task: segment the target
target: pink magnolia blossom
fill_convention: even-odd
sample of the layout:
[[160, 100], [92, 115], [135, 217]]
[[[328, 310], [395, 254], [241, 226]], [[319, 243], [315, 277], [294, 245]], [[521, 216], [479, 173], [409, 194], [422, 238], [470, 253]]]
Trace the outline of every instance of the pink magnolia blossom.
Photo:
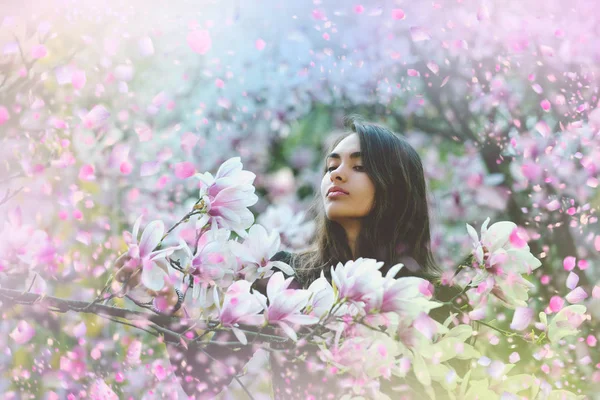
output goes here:
[[230, 231], [223, 229], [211, 229], [202, 234], [198, 241], [196, 253], [192, 254], [192, 250], [183, 241], [180, 245], [186, 255], [187, 265], [181, 265], [193, 276], [194, 282], [192, 294], [193, 299], [199, 299], [204, 308], [211, 305], [213, 296], [210, 292], [216, 287], [226, 288], [232, 283], [235, 276], [237, 264], [235, 258], [231, 252], [229, 244]]
[[0, 233], [0, 274], [14, 275], [21, 274], [27, 275], [29, 271], [33, 271], [42, 266], [47, 270], [52, 269], [55, 264], [55, 259], [57, 250], [46, 232], [35, 228], [33, 226], [23, 223], [23, 218], [20, 206], [8, 212], [8, 216]]
[[263, 305], [267, 302], [265, 296], [257, 292], [250, 293], [251, 283], [245, 280], [241, 280], [233, 283], [226, 292], [222, 304], [220, 302], [218, 290], [214, 290], [214, 302], [217, 306], [219, 315], [218, 319], [224, 327], [230, 327], [235, 335], [242, 344], [247, 344], [247, 338], [243, 331], [239, 329], [239, 324], [260, 325], [264, 323], [264, 315], [260, 314], [264, 309]]
[[273, 266], [289, 275], [294, 275], [294, 270], [288, 265], [280, 261], [269, 261], [279, 250], [280, 242], [280, 234], [276, 231], [272, 231], [270, 236], [262, 225], [256, 224], [250, 228], [248, 236], [242, 243], [232, 241], [230, 244], [232, 252], [243, 262], [245, 266], [240, 272], [244, 274], [246, 280], [252, 282], [257, 279], [270, 277], [273, 273]]
[[167, 271], [171, 268], [166, 258], [175, 251], [175, 247], [159, 250], [154, 250], [160, 243], [165, 230], [163, 221], [153, 221], [144, 229], [138, 244], [138, 234], [142, 218], [141, 215], [136, 221], [134, 225], [131, 241], [129, 244], [128, 254], [131, 259], [126, 263], [124, 267], [132, 270], [142, 267], [141, 280], [144, 286], [150, 290], [159, 291], [164, 287], [165, 281], [168, 277]]
[[366, 312], [380, 312], [382, 313], [393, 312], [412, 319], [416, 318], [422, 312], [428, 313], [431, 309], [439, 307], [441, 304], [436, 302], [430, 301], [433, 296], [433, 287], [431, 283], [424, 279], [415, 277], [405, 277], [396, 279], [395, 276], [405, 266], [402, 264], [397, 264], [389, 269], [383, 282], [383, 296], [375, 296], [376, 301], [366, 305]]
[[308, 290], [292, 289], [288, 289], [293, 277], [285, 279], [282, 272], [276, 272], [269, 280], [267, 287], [267, 293], [269, 305], [263, 304], [266, 309], [265, 314], [265, 319], [268, 324], [277, 324], [292, 340], [297, 341], [297, 337], [296, 333], [290, 324], [307, 325], [314, 324], [320, 321], [318, 317], [301, 314], [301, 311], [307, 304], [312, 293]]
[[249, 171], [242, 170], [243, 166], [238, 156], [223, 162], [214, 177], [210, 172], [194, 175], [203, 183], [199, 195], [206, 208], [206, 214], [197, 221], [197, 227], [201, 228], [208, 222], [217, 227], [233, 230], [241, 237], [247, 237], [245, 229], [249, 228], [254, 221], [254, 215], [247, 209], [258, 201], [253, 184], [256, 175]]
[[481, 240], [473, 227], [467, 224], [467, 230], [473, 242], [474, 249], [473, 253], [474, 259], [478, 266], [475, 276], [472, 281], [472, 286], [477, 285], [491, 277], [494, 285], [488, 285], [486, 293], [481, 294], [491, 293], [497, 297], [508, 307], [513, 308], [518, 306], [527, 307], [528, 291], [534, 286], [521, 275], [529, 274], [541, 265], [540, 261], [530, 253], [529, 246], [519, 241], [516, 246], [511, 236], [517, 227], [514, 223], [505, 221], [498, 222], [487, 228], [490, 219], [487, 217], [481, 228]]
[[380, 269], [383, 265], [383, 262], [378, 262], [374, 259], [362, 258], [358, 258], [356, 261], [351, 260], [343, 264], [339, 263], [335, 268], [331, 266], [331, 276], [340, 300], [346, 300], [359, 305], [366, 305], [372, 309], [372, 304], [381, 304], [383, 300], [383, 296], [384, 292], [383, 287], [383, 278]]
[[313, 293], [308, 303], [309, 315], [313, 315], [321, 319], [331, 308], [335, 302], [335, 294], [333, 288], [329, 282], [325, 277], [323, 271], [321, 271], [321, 276], [310, 284], [307, 290]]

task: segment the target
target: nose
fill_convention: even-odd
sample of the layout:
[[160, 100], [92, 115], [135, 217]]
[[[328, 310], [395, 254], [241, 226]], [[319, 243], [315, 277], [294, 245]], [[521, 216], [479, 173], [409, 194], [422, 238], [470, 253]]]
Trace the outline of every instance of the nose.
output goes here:
[[332, 182], [339, 181], [344, 181], [346, 178], [344, 171], [343, 173], [343, 168], [340, 166], [337, 167], [337, 168], [330, 172], [330, 179]]

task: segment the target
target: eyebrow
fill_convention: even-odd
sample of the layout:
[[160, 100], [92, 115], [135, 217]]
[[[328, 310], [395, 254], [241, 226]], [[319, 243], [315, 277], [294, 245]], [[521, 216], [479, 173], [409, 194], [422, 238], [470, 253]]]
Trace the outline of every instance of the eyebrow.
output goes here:
[[[340, 154], [336, 153], [331, 153], [325, 158], [326, 162], [329, 158], [341, 159], [341, 158]], [[356, 158], [360, 158], [362, 157], [362, 153], [360, 152], [354, 152], [350, 154], [350, 158], [352, 159]]]

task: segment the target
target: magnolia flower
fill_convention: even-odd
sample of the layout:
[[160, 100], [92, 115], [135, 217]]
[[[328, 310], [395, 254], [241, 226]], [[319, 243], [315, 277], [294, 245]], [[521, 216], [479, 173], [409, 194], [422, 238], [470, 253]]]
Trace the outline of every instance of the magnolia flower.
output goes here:
[[471, 282], [472, 286], [478, 285], [490, 277], [493, 277], [493, 285], [487, 285], [486, 291], [482, 295], [492, 293], [509, 307], [513, 308], [517, 306], [527, 307], [528, 291], [534, 286], [521, 275], [525, 273], [529, 274], [541, 265], [540, 261], [532, 255], [527, 244], [517, 235], [518, 229], [514, 223], [505, 221], [495, 223], [488, 229], [489, 217], [481, 226], [481, 240], [478, 236], [474, 228], [467, 223], [467, 230], [473, 242], [473, 256], [479, 267], [476, 275]]
[[259, 313], [264, 310], [264, 305], [266, 301], [265, 296], [257, 292], [250, 292], [251, 283], [247, 281], [241, 280], [233, 283], [226, 292], [224, 298], [222, 306], [219, 299], [218, 290], [214, 290], [214, 301], [218, 309], [218, 319], [223, 326], [230, 327], [238, 340], [243, 344], [247, 344], [247, 339], [243, 331], [239, 329], [239, 323], [254, 325], [260, 325], [264, 323], [264, 316]]
[[389, 269], [383, 281], [383, 296], [374, 296], [374, 301], [367, 305], [364, 309], [368, 312], [379, 312], [383, 313], [392, 312], [400, 314], [411, 319], [413, 319], [422, 312], [428, 313], [431, 309], [436, 308], [441, 306], [441, 304], [430, 300], [433, 296], [433, 285], [428, 281], [424, 279], [415, 277], [406, 277], [394, 279], [398, 272], [403, 268], [403, 264], [397, 264]]
[[335, 294], [333, 288], [329, 282], [325, 277], [323, 271], [321, 271], [321, 276], [310, 284], [307, 290], [312, 293], [311, 297], [308, 304], [307, 309], [309, 315], [313, 315], [321, 319], [331, 308], [335, 301]]
[[232, 252], [243, 262], [245, 266], [240, 272], [244, 274], [246, 280], [253, 282], [257, 279], [270, 277], [273, 273], [273, 266], [289, 275], [294, 275], [294, 270], [286, 263], [279, 261], [269, 261], [279, 249], [280, 241], [279, 234], [274, 230], [269, 236], [263, 226], [256, 224], [249, 229], [249, 236], [245, 239], [243, 243], [235, 242], [230, 242]]
[[335, 269], [331, 266], [331, 274], [335, 289], [338, 293], [338, 298], [362, 305], [366, 305], [367, 308], [372, 309], [375, 304], [382, 304], [383, 300], [383, 285], [384, 281], [380, 269], [383, 265], [383, 262], [378, 262], [374, 259], [362, 258], [358, 258], [356, 261], [350, 260], [344, 266], [339, 262]]
[[198, 240], [196, 252], [192, 255], [192, 251], [183, 240], [180, 244], [184, 254], [182, 258], [185, 265], [180, 265], [193, 276], [193, 286], [192, 297], [195, 301], [199, 298], [204, 307], [211, 305], [206, 302], [213, 299], [208, 294], [209, 289], [216, 286], [223, 288], [228, 287], [233, 281], [236, 263], [236, 261], [230, 250], [229, 241], [230, 231], [223, 229], [211, 229], [202, 234]]
[[288, 289], [293, 277], [285, 279], [282, 272], [276, 272], [269, 280], [267, 287], [267, 293], [269, 304], [267, 308], [266, 302], [262, 305], [266, 308], [265, 317], [266, 323], [279, 325], [292, 340], [297, 341], [297, 337], [296, 333], [290, 324], [307, 325], [314, 324], [320, 321], [318, 317], [301, 314], [301, 310], [307, 305], [311, 292], [307, 290], [293, 289]]
[[[132, 235], [127, 254], [129, 260], [125, 262], [122, 268], [128, 272], [132, 272], [141, 267], [142, 268], [141, 279], [144, 286], [149, 289], [155, 291], [159, 291], [165, 286], [165, 281], [168, 277], [167, 271], [171, 272], [171, 268], [166, 258], [178, 248], [174, 247], [153, 251], [160, 243], [164, 233], [164, 225], [162, 221], [152, 221], [144, 230], [138, 244], [138, 233], [142, 218], [141, 215], [135, 222]], [[121, 275], [121, 280], [125, 280], [124, 275]]]
[[195, 175], [203, 184], [199, 194], [200, 199], [204, 202], [206, 214], [197, 221], [197, 228], [202, 228], [208, 221], [214, 226], [234, 230], [241, 238], [246, 236], [245, 229], [251, 226], [254, 221], [254, 215], [247, 209], [256, 203], [258, 198], [255, 194], [255, 189], [253, 185], [255, 174], [249, 171], [242, 170], [243, 166], [238, 156], [223, 162], [214, 177], [210, 172]]
[[305, 212], [295, 212], [289, 204], [278, 204], [276, 205], [271, 205], [258, 217], [257, 221], [269, 231], [275, 230], [279, 232], [282, 243], [281, 250], [299, 250], [305, 248], [314, 234], [316, 223], [313, 221], [305, 221]]
[[0, 273], [4, 273], [9, 275], [20, 274], [28, 274], [29, 270], [33, 270], [42, 265], [48, 269], [50, 269], [54, 263], [56, 253], [56, 249], [49, 238], [47, 233], [32, 226], [23, 223], [22, 213], [20, 207], [9, 212], [4, 224], [3, 228], [0, 232]]

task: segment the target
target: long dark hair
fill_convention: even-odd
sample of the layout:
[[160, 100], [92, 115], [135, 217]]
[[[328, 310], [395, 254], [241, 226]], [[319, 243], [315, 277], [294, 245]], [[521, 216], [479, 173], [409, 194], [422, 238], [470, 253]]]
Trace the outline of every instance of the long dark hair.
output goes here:
[[[363, 163], [366, 172], [375, 185], [375, 200], [372, 210], [363, 220], [356, 246], [356, 257], [373, 258], [384, 262], [382, 273], [399, 262], [406, 264], [400, 274], [418, 276], [431, 280], [440, 275], [440, 270], [430, 249], [431, 238], [426, 186], [421, 159], [415, 149], [402, 137], [381, 126], [363, 121], [354, 115], [346, 119], [347, 132], [336, 140], [331, 147], [330, 151], [342, 140], [355, 132], [359, 137]], [[292, 261], [301, 284], [305, 287], [320, 276], [322, 270], [330, 280], [330, 266], [353, 259], [344, 228], [336, 222], [329, 220], [325, 214], [321, 196], [317, 193], [311, 209], [317, 213], [317, 230], [314, 250], [294, 255]]]

